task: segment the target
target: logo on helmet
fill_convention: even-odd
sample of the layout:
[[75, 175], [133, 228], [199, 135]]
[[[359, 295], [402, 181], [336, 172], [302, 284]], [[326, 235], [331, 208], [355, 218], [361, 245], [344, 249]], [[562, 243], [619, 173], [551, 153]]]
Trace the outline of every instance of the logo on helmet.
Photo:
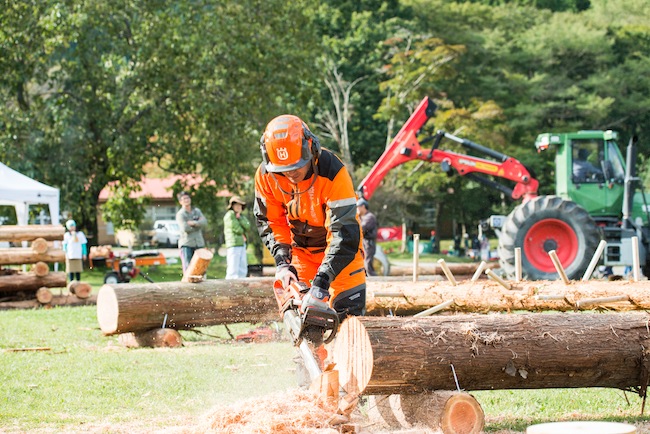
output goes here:
[[286, 160], [289, 156], [289, 154], [287, 150], [287, 148], [277, 148], [276, 150], [276, 154], [279, 160]]

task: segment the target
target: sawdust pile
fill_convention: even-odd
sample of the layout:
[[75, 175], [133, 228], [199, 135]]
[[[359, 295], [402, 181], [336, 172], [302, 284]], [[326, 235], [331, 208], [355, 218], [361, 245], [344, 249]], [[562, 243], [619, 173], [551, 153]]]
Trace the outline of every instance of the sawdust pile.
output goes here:
[[229, 406], [213, 408], [213, 413], [207, 416], [207, 422], [202, 426], [197, 428], [196, 433], [238, 434], [242, 433], [261, 434], [297, 434], [301, 433], [318, 434], [334, 434], [340, 432], [328, 425], [328, 421], [334, 413], [336, 409], [319, 400], [318, 396], [306, 391], [293, 390], [280, 394], [276, 394], [244, 401]]

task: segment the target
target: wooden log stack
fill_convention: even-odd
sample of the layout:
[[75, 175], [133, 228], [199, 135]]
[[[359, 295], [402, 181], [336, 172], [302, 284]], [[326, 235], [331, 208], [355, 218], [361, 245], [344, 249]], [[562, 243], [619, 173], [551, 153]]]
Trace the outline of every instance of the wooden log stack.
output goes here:
[[[8, 225], [0, 227], [0, 241], [17, 242], [30, 242], [30, 247], [16, 247], [0, 249], [0, 266], [13, 265], [25, 266], [31, 264], [31, 272], [26, 272], [4, 273], [0, 275], [0, 299], [4, 302], [26, 301], [30, 299], [36, 299], [40, 305], [51, 303], [54, 297], [49, 288], [66, 288], [67, 280], [65, 272], [51, 272], [49, 264], [65, 262], [65, 252], [59, 247], [53, 247], [53, 241], [62, 241], [65, 230], [61, 225], [24, 225], [20, 226]], [[84, 284], [77, 294], [77, 298], [88, 298], [89, 294], [89, 284]]]

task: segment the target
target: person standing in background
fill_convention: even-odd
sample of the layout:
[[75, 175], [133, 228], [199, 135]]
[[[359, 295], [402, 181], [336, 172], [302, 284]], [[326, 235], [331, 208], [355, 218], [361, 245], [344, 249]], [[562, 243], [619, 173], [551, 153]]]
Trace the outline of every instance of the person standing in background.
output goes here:
[[376, 216], [368, 209], [368, 201], [362, 198], [356, 202], [358, 216], [359, 215], [361, 226], [363, 234], [364, 264], [366, 272], [369, 276], [375, 276], [377, 275], [374, 269], [373, 263], [376, 250], [376, 243], [378, 227]]
[[87, 257], [87, 240], [84, 233], [76, 230], [76, 222], [71, 219], [66, 222], [66, 227], [67, 231], [64, 235], [62, 246], [65, 253], [66, 263], [66, 272], [70, 282], [74, 280], [80, 281], [81, 272], [83, 271], [83, 262]]
[[181, 233], [178, 243], [182, 265], [183, 273], [186, 270], [192, 258], [194, 253], [197, 249], [205, 247], [205, 243], [202, 231], [207, 225], [207, 220], [199, 208], [192, 207], [192, 199], [188, 192], [183, 191], [178, 194], [177, 198], [182, 208], [176, 213], [176, 220], [179, 225]]
[[238, 196], [233, 196], [229, 202], [228, 210], [223, 218], [224, 224], [224, 232], [227, 251], [227, 267], [225, 279], [247, 278], [248, 268], [246, 248], [246, 233], [250, 228], [250, 222], [243, 213], [246, 203]]

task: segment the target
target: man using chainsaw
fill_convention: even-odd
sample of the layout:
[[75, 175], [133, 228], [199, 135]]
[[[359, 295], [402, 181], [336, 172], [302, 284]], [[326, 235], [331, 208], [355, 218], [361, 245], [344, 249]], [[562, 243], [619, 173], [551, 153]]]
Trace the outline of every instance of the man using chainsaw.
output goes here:
[[299, 280], [311, 288], [303, 297], [299, 311], [304, 312], [310, 307], [335, 310], [341, 320], [350, 315], [364, 315], [366, 299], [366, 276], [363, 259], [361, 230], [356, 211], [356, 195], [350, 175], [341, 160], [329, 150], [321, 148], [319, 141], [299, 117], [292, 115], [281, 115], [269, 121], [260, 142], [263, 161], [255, 173], [255, 199], [254, 210], [259, 234], [276, 261], [276, 277], [286, 287]]

